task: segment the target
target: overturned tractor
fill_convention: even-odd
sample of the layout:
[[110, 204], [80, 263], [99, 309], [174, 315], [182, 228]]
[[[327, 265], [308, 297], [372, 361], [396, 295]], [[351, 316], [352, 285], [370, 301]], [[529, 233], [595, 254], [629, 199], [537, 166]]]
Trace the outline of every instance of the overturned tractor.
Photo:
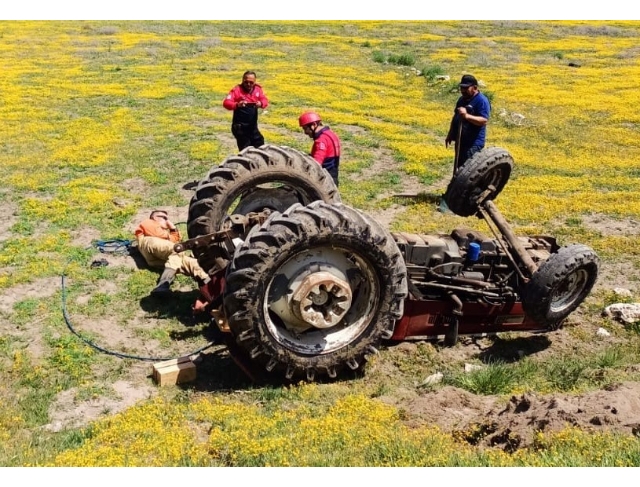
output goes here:
[[489, 334], [508, 331], [548, 332], [556, 329], [586, 299], [598, 276], [598, 257], [591, 248], [578, 244], [561, 247], [552, 236], [516, 236], [493, 202], [508, 181], [514, 162], [506, 150], [492, 147], [474, 155], [455, 175], [443, 197], [452, 211], [461, 216], [477, 215], [488, 223], [492, 236], [467, 228], [458, 228], [445, 235], [392, 234], [371, 217], [342, 203], [331, 177], [311, 158], [291, 148], [268, 146], [249, 148], [223, 162], [198, 184], [189, 207], [188, 231], [190, 239], [175, 246], [178, 251], [190, 249], [213, 279], [202, 291], [214, 326], [221, 328], [233, 359], [252, 377], [272, 376], [283, 380], [334, 378], [347, 370], [359, 370], [384, 341], [421, 340], [443, 337], [445, 344], [454, 345], [459, 335]]

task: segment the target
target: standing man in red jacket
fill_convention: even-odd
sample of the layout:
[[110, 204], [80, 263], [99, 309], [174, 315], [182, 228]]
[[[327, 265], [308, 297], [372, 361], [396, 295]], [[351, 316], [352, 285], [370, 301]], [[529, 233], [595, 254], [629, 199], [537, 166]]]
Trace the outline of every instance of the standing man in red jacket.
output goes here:
[[264, 145], [264, 138], [258, 128], [258, 108], [265, 109], [268, 105], [268, 100], [261, 86], [256, 83], [256, 74], [252, 71], [246, 71], [243, 75], [241, 84], [235, 86], [229, 93], [223, 102], [223, 106], [227, 109], [233, 111], [232, 126], [232, 133], [236, 139], [239, 152], [249, 146], [259, 147]]
[[305, 134], [314, 140], [313, 146], [311, 152], [311, 156], [327, 170], [332, 177], [337, 187], [338, 185], [338, 177], [341, 149], [341, 144], [338, 136], [327, 126], [323, 126], [321, 118], [317, 113], [310, 111], [302, 114], [299, 118], [299, 125], [302, 127]]

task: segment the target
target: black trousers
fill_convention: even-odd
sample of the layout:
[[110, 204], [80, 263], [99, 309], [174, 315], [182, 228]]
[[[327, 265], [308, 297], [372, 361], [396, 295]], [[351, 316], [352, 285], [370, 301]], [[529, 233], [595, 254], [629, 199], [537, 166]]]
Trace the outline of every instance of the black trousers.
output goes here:
[[337, 187], [339, 185], [338, 180], [338, 174], [339, 170], [338, 166], [334, 165], [332, 167], [328, 168], [324, 166], [323, 167], [332, 177], [333, 181]]
[[233, 124], [231, 129], [237, 143], [238, 149], [240, 151], [250, 146], [257, 147], [263, 146], [265, 142], [263, 136], [260, 132], [257, 125], [239, 124]]

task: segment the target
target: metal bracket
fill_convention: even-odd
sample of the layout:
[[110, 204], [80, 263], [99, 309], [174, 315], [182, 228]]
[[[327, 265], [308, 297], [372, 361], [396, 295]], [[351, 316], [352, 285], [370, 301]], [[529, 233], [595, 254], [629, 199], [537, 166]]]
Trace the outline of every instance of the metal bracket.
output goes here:
[[253, 212], [246, 214], [248, 215], [234, 214], [229, 216], [222, 226], [222, 230], [205, 235], [196, 237], [185, 241], [179, 242], [174, 245], [174, 251], [178, 253], [203, 247], [207, 247], [213, 243], [228, 242], [237, 237], [243, 238], [252, 226], [263, 223], [271, 213], [268, 209], [259, 213]]

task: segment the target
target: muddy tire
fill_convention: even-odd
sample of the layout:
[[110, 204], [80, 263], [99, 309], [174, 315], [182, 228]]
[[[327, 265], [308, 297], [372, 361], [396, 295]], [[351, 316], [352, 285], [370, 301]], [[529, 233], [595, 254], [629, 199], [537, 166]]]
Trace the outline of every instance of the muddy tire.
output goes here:
[[478, 209], [478, 197], [491, 185], [495, 186], [495, 191], [486, 199], [493, 200], [498, 196], [508, 181], [514, 164], [513, 158], [506, 150], [498, 147], [490, 147], [476, 153], [458, 170], [450, 182], [444, 197], [449, 209], [457, 215], [465, 217], [475, 214]]
[[586, 245], [576, 244], [560, 248], [557, 253], [552, 254], [538, 269], [526, 285], [523, 294], [523, 307], [526, 313], [539, 324], [547, 326], [551, 329], [557, 329], [565, 318], [577, 308], [589, 294], [597, 278], [599, 259], [595, 252]]
[[[199, 183], [190, 202], [187, 226], [189, 239], [219, 231], [227, 215], [240, 212], [245, 214], [251, 211], [260, 211], [264, 208], [281, 212], [297, 202], [305, 205], [317, 200], [333, 203], [341, 202], [339, 192], [330, 175], [310, 156], [291, 148], [266, 145], [259, 148], [250, 147], [228, 158], [219, 166], [212, 169], [206, 178]], [[208, 248], [198, 248], [193, 251], [202, 268], [210, 272], [215, 268], [215, 253]]]
[[407, 289], [406, 267], [402, 255], [390, 234], [373, 219], [354, 209], [341, 204], [332, 205], [318, 201], [306, 206], [296, 204], [283, 213], [272, 214], [264, 224], [253, 228], [242, 245], [238, 247], [227, 272], [223, 303], [229, 326], [239, 346], [253, 361], [255, 365], [281, 380], [319, 380], [338, 377], [344, 371], [361, 369], [367, 356], [374, 353], [380, 341], [391, 337], [396, 321], [402, 316]]

